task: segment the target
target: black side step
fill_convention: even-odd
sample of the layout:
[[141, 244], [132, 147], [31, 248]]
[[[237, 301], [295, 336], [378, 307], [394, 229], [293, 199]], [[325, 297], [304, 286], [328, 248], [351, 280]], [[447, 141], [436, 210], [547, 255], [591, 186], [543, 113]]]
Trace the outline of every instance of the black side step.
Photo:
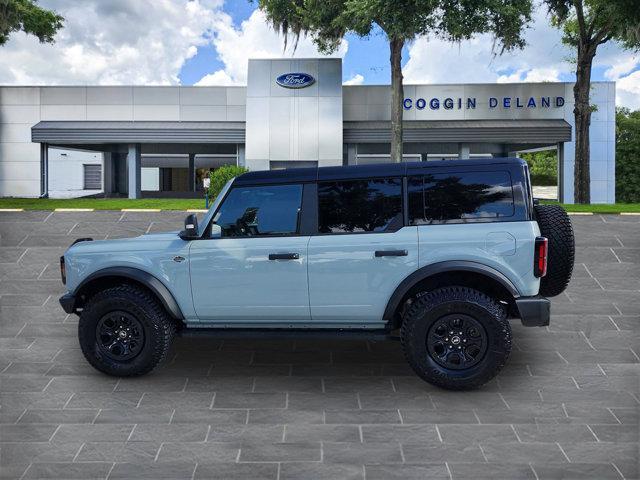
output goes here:
[[244, 328], [183, 328], [177, 332], [177, 336], [184, 337], [207, 337], [227, 339], [300, 339], [308, 338], [323, 340], [333, 340], [337, 339], [352, 340], [374, 340], [378, 341], [395, 340], [399, 340], [399, 337], [392, 332], [382, 329], [371, 330], [355, 329], [290, 329], [266, 329]]

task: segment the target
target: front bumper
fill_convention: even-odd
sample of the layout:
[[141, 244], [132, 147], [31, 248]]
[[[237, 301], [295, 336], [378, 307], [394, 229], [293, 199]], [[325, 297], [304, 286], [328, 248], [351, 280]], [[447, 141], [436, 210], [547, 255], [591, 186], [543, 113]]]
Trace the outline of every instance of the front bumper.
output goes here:
[[546, 297], [540, 296], [534, 296], [530, 297], [524, 297], [516, 298], [515, 300], [520, 316], [521, 321], [524, 326], [548, 326], [550, 322], [550, 302]]
[[59, 301], [63, 309], [66, 313], [70, 314], [75, 312], [75, 307], [76, 299], [74, 294], [67, 293], [61, 297], [60, 297]]

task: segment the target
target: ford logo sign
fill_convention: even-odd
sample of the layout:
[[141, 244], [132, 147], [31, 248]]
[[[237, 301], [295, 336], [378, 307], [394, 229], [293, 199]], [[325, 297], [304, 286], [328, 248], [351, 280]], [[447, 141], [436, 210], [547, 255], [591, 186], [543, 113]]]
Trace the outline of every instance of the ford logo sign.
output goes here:
[[307, 87], [315, 83], [314, 77], [308, 74], [304, 73], [287, 73], [277, 77], [276, 82], [279, 85], [285, 88], [295, 88], [293, 89], [303, 88]]

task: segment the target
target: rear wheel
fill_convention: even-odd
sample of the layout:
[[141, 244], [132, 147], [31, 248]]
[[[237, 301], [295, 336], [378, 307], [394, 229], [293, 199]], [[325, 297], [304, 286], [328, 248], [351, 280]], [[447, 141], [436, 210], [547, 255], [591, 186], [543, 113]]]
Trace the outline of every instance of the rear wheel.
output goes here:
[[92, 366], [103, 373], [116, 376], [134, 376], [146, 374], [165, 358], [170, 347], [175, 330], [175, 324], [155, 298], [144, 289], [130, 285], [122, 285], [101, 291], [88, 300], [79, 319], [78, 331], [80, 346], [85, 357]]
[[481, 292], [467, 287], [445, 287], [419, 295], [404, 314], [401, 332], [402, 347], [409, 364], [420, 377], [428, 382], [443, 388], [457, 390], [475, 388], [485, 383], [495, 376], [505, 365], [511, 350], [511, 331], [504, 307]]
[[549, 297], [557, 296], [567, 288], [571, 278], [574, 264], [575, 250], [574, 234], [569, 216], [560, 205], [535, 205], [536, 218], [542, 235], [548, 239], [548, 253], [547, 272], [545, 276], [541, 278], [539, 293], [544, 296]]

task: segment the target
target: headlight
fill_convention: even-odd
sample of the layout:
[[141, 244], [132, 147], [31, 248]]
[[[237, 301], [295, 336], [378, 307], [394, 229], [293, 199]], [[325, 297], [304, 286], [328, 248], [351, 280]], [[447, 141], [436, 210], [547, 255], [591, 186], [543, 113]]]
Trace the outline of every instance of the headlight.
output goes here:
[[60, 259], [60, 271], [61, 273], [62, 283], [66, 285], [66, 273], [65, 260], [64, 256], [61, 256]]

